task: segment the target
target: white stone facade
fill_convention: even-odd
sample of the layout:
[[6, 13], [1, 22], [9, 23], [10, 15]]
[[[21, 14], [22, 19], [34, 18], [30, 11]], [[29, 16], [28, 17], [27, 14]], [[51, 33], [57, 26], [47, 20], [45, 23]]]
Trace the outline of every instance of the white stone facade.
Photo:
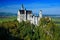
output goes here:
[[28, 20], [35, 25], [38, 25], [38, 23], [40, 19], [41, 17], [42, 19], [42, 10], [39, 11], [39, 15], [37, 16], [33, 15], [32, 11], [30, 10], [28, 10], [24, 9], [23, 4], [20, 11], [19, 9], [18, 12], [17, 18], [18, 22], [24, 21]]

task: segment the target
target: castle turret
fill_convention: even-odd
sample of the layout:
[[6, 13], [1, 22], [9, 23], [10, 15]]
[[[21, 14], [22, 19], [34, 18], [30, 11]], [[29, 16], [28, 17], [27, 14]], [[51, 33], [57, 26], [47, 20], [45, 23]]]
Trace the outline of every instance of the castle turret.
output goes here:
[[39, 18], [42, 18], [42, 10], [40, 10], [39, 13]]
[[26, 21], [27, 20], [26, 9], [25, 7], [24, 14], [24, 21]]
[[40, 10], [39, 13], [38, 23], [39, 25], [39, 22], [42, 17], [42, 10]]

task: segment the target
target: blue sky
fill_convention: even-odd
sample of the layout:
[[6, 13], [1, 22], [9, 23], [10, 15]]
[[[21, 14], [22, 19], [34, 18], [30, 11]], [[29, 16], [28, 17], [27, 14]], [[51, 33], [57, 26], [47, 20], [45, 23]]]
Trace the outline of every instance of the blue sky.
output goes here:
[[17, 12], [20, 8], [22, 3], [23, 5], [24, 3], [24, 7], [28, 10], [32, 10], [34, 14], [35, 13], [39, 13], [39, 10], [42, 10], [43, 12], [43, 14], [53, 14], [60, 15], [60, 0], [0, 0], [0, 12], [6, 12], [17, 13]]

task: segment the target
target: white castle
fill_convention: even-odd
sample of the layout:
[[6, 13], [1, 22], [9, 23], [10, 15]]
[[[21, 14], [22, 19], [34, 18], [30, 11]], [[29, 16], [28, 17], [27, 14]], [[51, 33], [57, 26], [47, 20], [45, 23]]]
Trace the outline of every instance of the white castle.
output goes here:
[[29, 20], [32, 24], [37, 25], [38, 25], [40, 18], [42, 18], [42, 10], [39, 11], [39, 15], [38, 16], [34, 15], [33, 14], [31, 10], [26, 10], [23, 5], [22, 5], [20, 10], [18, 10], [18, 14], [17, 18], [18, 22], [25, 21]]

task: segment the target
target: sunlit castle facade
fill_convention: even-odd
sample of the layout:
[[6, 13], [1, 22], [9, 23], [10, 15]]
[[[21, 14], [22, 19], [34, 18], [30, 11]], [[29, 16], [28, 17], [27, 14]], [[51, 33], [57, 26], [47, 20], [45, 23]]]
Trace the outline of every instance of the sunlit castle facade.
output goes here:
[[38, 16], [34, 15], [33, 16], [32, 10], [26, 10], [23, 5], [22, 5], [20, 10], [18, 10], [18, 14], [17, 18], [18, 22], [25, 21], [29, 20], [32, 24], [37, 25], [38, 25], [40, 18], [42, 18], [42, 10], [39, 11], [39, 15]]

